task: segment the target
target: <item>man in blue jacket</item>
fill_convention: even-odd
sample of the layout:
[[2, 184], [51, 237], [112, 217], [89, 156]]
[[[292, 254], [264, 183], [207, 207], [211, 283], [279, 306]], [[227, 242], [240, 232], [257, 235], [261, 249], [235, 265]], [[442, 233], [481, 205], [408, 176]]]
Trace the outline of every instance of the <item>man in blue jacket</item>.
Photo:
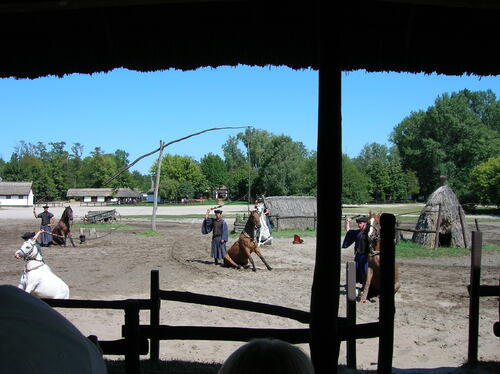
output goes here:
[[214, 210], [215, 218], [209, 218], [209, 216], [211, 209], [208, 209], [205, 215], [205, 218], [202, 224], [201, 231], [204, 235], [212, 232], [211, 255], [214, 259], [214, 264], [219, 264], [219, 259], [223, 264], [223, 258], [226, 253], [226, 244], [228, 240], [228, 228], [226, 222], [222, 218], [222, 210], [218, 209]]
[[368, 264], [367, 260], [369, 251], [369, 246], [366, 228], [368, 220], [366, 216], [356, 217], [356, 222], [358, 226], [358, 229], [350, 229], [351, 218], [346, 216], [345, 225], [346, 234], [341, 248], [347, 248], [354, 243], [354, 248], [356, 268], [356, 282], [359, 283], [364, 284], [366, 276]]

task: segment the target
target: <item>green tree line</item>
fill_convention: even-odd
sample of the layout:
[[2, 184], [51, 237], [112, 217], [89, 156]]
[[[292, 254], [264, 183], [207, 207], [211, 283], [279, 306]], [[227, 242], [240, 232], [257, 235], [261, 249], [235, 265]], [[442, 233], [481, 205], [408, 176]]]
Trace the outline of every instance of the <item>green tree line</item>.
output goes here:
[[40, 142], [33, 144], [21, 141], [16, 147], [9, 162], [0, 159], [0, 177], [5, 181], [33, 181], [33, 189], [36, 200], [46, 201], [57, 200], [65, 200], [68, 188], [128, 187], [143, 190], [150, 185], [150, 177], [142, 175], [136, 171], [123, 173], [108, 186], [104, 186], [103, 182], [114, 174], [121, 168], [129, 163], [128, 158], [129, 154], [123, 150], [117, 150], [113, 153], [105, 153], [100, 147], [96, 147], [87, 157], [82, 157], [84, 146], [79, 143], [75, 143], [67, 151], [65, 142], [50, 142], [48, 146]]
[[[425, 198], [438, 187], [440, 175], [446, 175], [450, 185], [462, 202], [500, 205], [500, 102], [491, 90], [475, 92], [464, 90], [439, 96], [429, 109], [411, 113], [395, 126], [388, 140], [391, 146], [375, 143], [366, 144], [358, 156], [351, 158], [346, 155], [342, 156], [342, 202], [346, 204], [363, 203], [373, 200], [401, 200]], [[307, 150], [303, 144], [285, 135], [275, 135], [264, 130], [248, 129], [228, 138], [222, 147], [224, 157], [209, 153], [198, 161], [188, 156], [167, 154], [162, 158], [159, 191], [160, 196], [170, 201], [212, 194], [214, 189], [224, 185], [229, 189], [231, 198], [245, 200], [256, 196], [297, 195], [316, 195], [316, 152]], [[151, 186], [151, 176], [156, 173], [156, 161], [152, 164], [148, 175], [126, 171], [105, 187], [103, 183], [129, 162], [127, 152], [121, 149], [107, 154], [98, 146], [86, 157], [82, 157], [84, 146], [76, 142], [67, 151], [65, 142], [31, 144], [20, 142], [8, 163], [0, 158], [0, 177], [7, 181], [33, 181], [36, 199], [52, 200], [65, 198], [67, 188], [116, 187], [128, 187], [147, 192]], [[329, 170], [334, 173], [341, 171]]]
[[363, 202], [369, 200], [393, 200], [419, 196], [424, 199], [439, 186], [441, 174], [448, 177], [448, 183], [457, 195], [462, 203], [484, 204], [500, 206], [500, 102], [491, 90], [474, 92], [464, 90], [450, 94], [443, 94], [436, 99], [433, 105], [424, 111], [413, 112], [394, 127], [389, 140], [394, 145], [390, 148], [377, 143], [367, 144], [356, 158], [343, 157], [343, 203]]

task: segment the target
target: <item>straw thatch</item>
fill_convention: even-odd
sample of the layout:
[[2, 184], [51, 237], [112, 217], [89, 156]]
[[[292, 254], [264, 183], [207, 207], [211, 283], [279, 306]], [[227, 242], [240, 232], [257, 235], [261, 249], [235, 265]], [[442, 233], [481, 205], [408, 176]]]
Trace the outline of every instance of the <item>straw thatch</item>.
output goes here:
[[272, 224], [275, 229], [304, 229], [308, 228], [315, 229], [316, 225], [317, 206], [316, 205], [316, 197], [306, 196], [275, 196], [264, 198], [264, 203], [270, 212], [269, 216]]
[[[416, 226], [416, 230], [424, 230], [429, 231], [436, 230], [439, 211], [441, 206], [439, 234], [439, 246], [463, 247], [464, 248], [470, 246], [470, 233], [467, 227], [465, 218], [465, 214], [455, 194], [449, 186], [445, 184], [432, 193], [421, 213]], [[435, 245], [436, 233], [424, 233], [414, 232], [412, 239], [413, 241], [432, 248]]]
[[499, 39], [500, 2], [488, 0], [382, 0], [345, 2], [284, 0], [250, 1], [244, 0], [204, 1], [180, 0], [101, 0], [97, 1], [11, 1], [0, 4], [0, 34], [2, 38], [2, 58], [0, 62], [0, 77], [34, 78], [49, 75], [104, 72], [119, 68], [143, 71], [152, 71], [172, 68], [185, 70], [228, 65], [284, 65], [297, 69], [320, 67], [320, 40], [334, 58], [335, 66], [341, 70], [398, 71], [452, 74], [472, 74], [485, 75], [500, 74], [495, 45]]
[[29, 195], [30, 192], [32, 188], [32, 182], [8, 182], [0, 181], [0, 195], [4, 196], [21, 195]]

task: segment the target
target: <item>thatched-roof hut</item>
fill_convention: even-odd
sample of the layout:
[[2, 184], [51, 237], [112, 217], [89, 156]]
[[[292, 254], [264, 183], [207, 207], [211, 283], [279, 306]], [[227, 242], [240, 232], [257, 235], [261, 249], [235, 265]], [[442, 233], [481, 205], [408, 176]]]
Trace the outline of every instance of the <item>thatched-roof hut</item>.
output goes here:
[[416, 230], [424, 230], [427, 232], [415, 232], [411, 240], [432, 248], [435, 244], [437, 234], [428, 232], [435, 230], [438, 226], [439, 219], [439, 231], [438, 246], [462, 247], [466, 248], [470, 242], [470, 234], [466, 224], [465, 214], [456, 196], [450, 187], [445, 183], [432, 193], [421, 213], [416, 226]]
[[[283, 65], [297, 69], [311, 68], [318, 69], [318, 122], [310, 125], [318, 127], [317, 172], [318, 225], [314, 277], [311, 293], [310, 348], [316, 374], [336, 373], [340, 347], [339, 328], [340, 251], [333, 251], [330, 243], [341, 243], [341, 195], [342, 177], [340, 172], [342, 157], [341, 72], [362, 69], [369, 71], [397, 71], [454, 74], [500, 75], [496, 49], [491, 47], [498, 44], [499, 34], [500, 3], [489, 0], [380, 0], [347, 2], [280, 0], [259, 1], [239, 0], [215, 1], [170, 0], [76, 1], [45, 1], [39, 2], [20, 0], [0, 4], [0, 33], [2, 37], [2, 58], [0, 62], [0, 77], [33, 78], [49, 75], [63, 76], [67, 74], [104, 72], [117, 68], [151, 71], [173, 68], [187, 70], [201, 67], [245, 64], [262, 66]], [[385, 359], [378, 371], [390, 372], [392, 351], [386, 350]]]
[[297, 229], [316, 228], [316, 218], [317, 212], [316, 197], [310, 196], [275, 196], [264, 198], [264, 202], [270, 213], [270, 219], [272, 224], [275, 229], [288, 229], [292, 228]]

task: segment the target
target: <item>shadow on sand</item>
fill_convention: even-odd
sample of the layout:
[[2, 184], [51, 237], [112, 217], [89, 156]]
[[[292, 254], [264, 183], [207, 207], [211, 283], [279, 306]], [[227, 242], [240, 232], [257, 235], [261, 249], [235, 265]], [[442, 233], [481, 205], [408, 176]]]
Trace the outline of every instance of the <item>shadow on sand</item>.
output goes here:
[[[222, 365], [219, 363], [209, 363], [185, 361], [160, 361], [157, 363], [152, 363], [147, 360], [141, 360], [141, 373], [146, 374], [186, 374], [190, 373], [209, 374], [216, 374]], [[427, 368], [419, 368], [405, 369], [393, 368], [392, 374], [495, 374], [500, 373], [500, 362], [481, 362], [476, 366], [447, 367]], [[125, 373], [125, 362], [122, 360], [106, 360], [108, 374], [121, 374]], [[378, 370], [357, 370], [349, 369], [344, 366], [339, 366], [339, 374], [375, 374]]]

